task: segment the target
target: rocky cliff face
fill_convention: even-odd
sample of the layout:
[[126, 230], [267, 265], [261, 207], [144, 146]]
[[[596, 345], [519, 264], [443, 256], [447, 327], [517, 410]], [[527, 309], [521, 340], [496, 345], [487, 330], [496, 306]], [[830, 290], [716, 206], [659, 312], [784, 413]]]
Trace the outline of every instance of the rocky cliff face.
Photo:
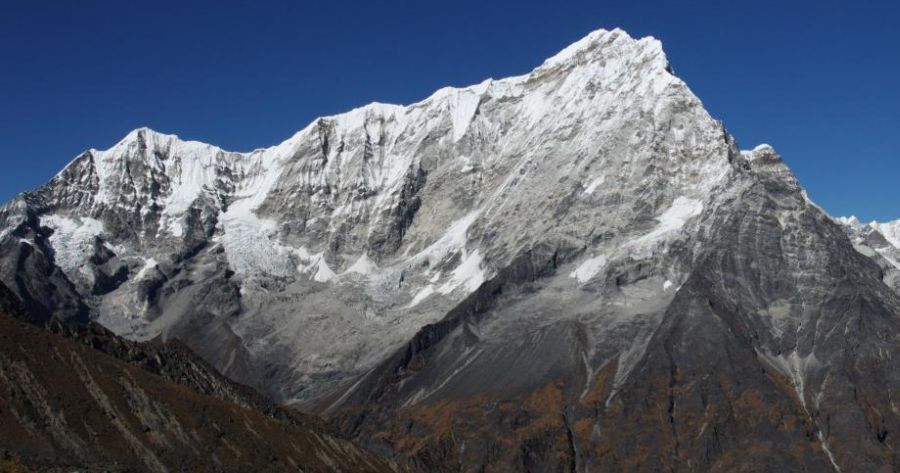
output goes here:
[[283, 400], [323, 411], [350, 434], [428, 471], [493, 469], [497, 471], [767, 471], [890, 470], [899, 464], [889, 436], [896, 428], [898, 298], [883, 267], [856, 250], [841, 226], [812, 204], [773, 148], [766, 146], [743, 152], [670, 67], [657, 40], [597, 30], [525, 75], [445, 90], [409, 107], [375, 104], [317, 121], [276, 147], [236, 154], [141, 128], [107, 151], [88, 150], [45, 186], [2, 208], [0, 277], [34, 305], [33, 317], [94, 319], [118, 334], [137, 340], [176, 336], [225, 374]]
[[[639, 286], [651, 284], [652, 275], [610, 274], [605, 292], [593, 296], [633, 310], [627, 317], [632, 325], [644, 324], [649, 337], [643, 339], [619, 332], [602, 340], [595, 326], [617, 315], [558, 294], [557, 281], [567, 276], [565, 269], [531, 254], [485, 285], [444, 320], [423, 330], [406, 348], [363, 380], [334, 415], [344, 428], [364, 438], [381, 439], [384, 449], [397, 452], [427, 471], [488, 466], [505, 471], [892, 471], [899, 463], [889, 437], [899, 421], [891, 400], [898, 390], [896, 368], [898, 297], [882, 281], [879, 267], [855, 250], [834, 221], [807, 201], [795, 180], [772, 149], [763, 147], [737, 158], [725, 194], [700, 216], [699, 229], [686, 247], [669, 249], [670, 259], [690, 258], [689, 272], [667, 299], [635, 297]], [[532, 307], [547, 313], [577, 313], [578, 317], [520, 328]]]

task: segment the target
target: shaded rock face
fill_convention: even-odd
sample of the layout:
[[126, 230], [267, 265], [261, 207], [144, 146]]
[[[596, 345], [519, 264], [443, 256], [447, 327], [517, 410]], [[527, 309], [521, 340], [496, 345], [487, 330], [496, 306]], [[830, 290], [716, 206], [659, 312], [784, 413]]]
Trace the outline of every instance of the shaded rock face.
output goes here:
[[63, 471], [236, 471], [315, 471], [376, 472], [397, 471], [395, 466], [356, 447], [348, 441], [288, 420], [277, 420], [256, 410], [202, 394], [55, 334], [2, 314], [0, 318], [0, 431], [0, 446], [5, 454], [0, 466], [16, 471]]
[[17, 236], [4, 238], [0, 242], [0, 250], [4, 256], [0, 261], [0, 270], [9, 277], [4, 280], [27, 305], [29, 317], [38, 322], [47, 322], [53, 318], [76, 321], [83, 323], [90, 319], [90, 311], [82, 296], [66, 275], [53, 261], [51, 248], [47, 246], [45, 232], [41, 230], [36, 220], [30, 219], [31, 223], [20, 226], [16, 232]]
[[94, 350], [191, 389], [195, 392], [257, 411], [272, 418], [325, 434], [333, 434], [337, 432], [320, 418], [275, 403], [250, 387], [239, 384], [221, 374], [177, 339], [164, 342], [158, 339], [145, 342], [135, 342], [119, 337], [95, 322], [80, 323], [71, 321], [65, 322], [54, 320], [44, 323], [33, 319], [26, 308], [6, 286], [0, 284], [0, 313], [40, 326], [67, 339], [76, 341]]
[[364, 379], [333, 414], [339, 426], [387, 451], [392, 451], [426, 471], [471, 470], [536, 471], [895, 471], [900, 457], [888, 438], [900, 420], [891, 400], [900, 387], [896, 357], [900, 299], [882, 282], [879, 267], [855, 250], [836, 223], [806, 201], [797, 183], [770, 149], [744, 154], [727, 193], [712, 210], [703, 214], [693, 248], [691, 270], [674, 295], [654, 313], [643, 315], [653, 333], [645, 344], [608, 356], [609, 342], [596, 340], [584, 321], [549, 323], [516, 336], [490, 337], [489, 333], [512, 334], [531, 306], [553, 296], [554, 263], [531, 256], [491, 280], [440, 323], [427, 327], [403, 350]]
[[90, 319], [129, 339], [178, 338], [221, 372], [279, 399], [322, 411], [346, 434], [425, 471], [887, 471], [898, 468], [892, 437], [896, 431], [898, 293], [889, 255], [866, 232], [867, 247], [809, 201], [796, 179], [770, 146], [743, 151], [671, 70], [658, 41], [614, 31], [595, 31], [525, 75], [445, 90], [409, 107], [375, 104], [316, 121], [279, 146], [238, 154], [141, 128], [107, 151], [88, 150], [42, 189], [24, 195], [0, 210], [0, 245], [6, 245], [0, 275], [23, 299], [36, 300], [35, 318]]
[[319, 418], [278, 404], [268, 399], [250, 387], [238, 384], [222, 375], [178, 340], [161, 341], [135, 342], [121, 338], [94, 322], [84, 324], [62, 323], [55, 321], [46, 326], [50, 331], [79, 342], [95, 350], [189, 388], [195, 392], [260, 412], [270, 417], [319, 432], [332, 434], [337, 433]]

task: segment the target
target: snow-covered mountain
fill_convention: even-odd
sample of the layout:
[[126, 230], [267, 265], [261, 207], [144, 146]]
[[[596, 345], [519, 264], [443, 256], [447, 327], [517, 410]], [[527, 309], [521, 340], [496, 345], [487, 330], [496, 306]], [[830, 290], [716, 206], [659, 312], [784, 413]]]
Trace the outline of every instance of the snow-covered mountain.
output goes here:
[[900, 220], [884, 223], [874, 221], [864, 224], [859, 221], [855, 216], [836, 218], [837, 222], [843, 225], [855, 247], [859, 252], [873, 259], [883, 270], [885, 283], [900, 293]]
[[[259, 386], [251, 373], [291, 370], [276, 377], [279, 397], [294, 399], [318, 376], [337, 380], [367, 371], [426, 324], [434, 322], [522, 252], [544, 244], [564, 247], [573, 289], [591, 282], [604, 266], [634, 256], [644, 258], [676, 236], [699, 213], [728, 173], [729, 145], [720, 124], [711, 119], [684, 84], [671, 74], [658, 40], [633, 40], [621, 31], [599, 31], [570, 46], [527, 75], [457, 89], [448, 87], [409, 107], [374, 104], [340, 115], [319, 119], [280, 145], [250, 153], [236, 153], [139, 128], [108, 150], [84, 152], [45, 187], [7, 206], [7, 231], [21, 232], [25, 242], [46, 239], [44, 247], [101, 323], [127, 338], [146, 339], [160, 335], [189, 336], [198, 322], [216, 333], [211, 348], [197, 348], [227, 373]], [[677, 267], [657, 274], [659, 292], [666, 280], [679, 280]]]
[[[900, 302], [872, 261], [856, 251], [840, 227], [813, 204], [777, 153], [765, 144], [743, 152], [671, 69], [659, 41], [600, 29], [521, 76], [442, 90], [411, 106], [375, 104], [315, 121], [280, 145], [247, 153], [231, 152], [142, 128], [106, 151], [87, 150], [42, 188], [22, 195], [0, 210], [0, 278], [31, 305], [35, 317], [96, 320], [126, 338], [178, 337], [227, 375], [283, 400], [325, 412], [347, 431], [428, 471], [489, 466], [544, 472], [565, 465], [577, 470], [726, 469], [752, 449], [761, 468], [823, 470], [857, 464], [880, 468], [897, 457], [883, 439], [900, 421], [883, 393], [897, 392], [896, 340], [873, 334], [898, 333]], [[847, 398], [851, 386], [872, 398]]]
[[874, 231], [880, 233], [883, 238], [894, 247], [900, 248], [900, 220], [882, 223], [874, 221], [864, 224], [859, 221], [855, 216], [838, 218], [837, 221], [845, 225], [857, 233], [861, 232], [866, 233]]

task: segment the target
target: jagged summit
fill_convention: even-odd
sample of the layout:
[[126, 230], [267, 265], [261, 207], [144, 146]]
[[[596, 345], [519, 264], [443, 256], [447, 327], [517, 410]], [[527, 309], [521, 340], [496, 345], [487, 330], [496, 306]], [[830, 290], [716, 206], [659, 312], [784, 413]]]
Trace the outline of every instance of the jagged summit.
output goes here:
[[627, 44], [627, 49], [636, 54], [644, 55], [655, 60], [657, 65], [661, 66], [660, 71], [667, 71], [668, 63], [660, 41], [651, 36], [638, 39], [632, 37], [622, 29], [616, 28], [612, 30], [600, 29], [593, 31], [581, 39], [568, 46], [555, 55], [549, 58], [539, 67], [535, 71], [548, 68], [568, 66], [597, 59], [602, 60], [610, 59], [609, 50]]
[[[440, 105], [447, 107], [456, 120], [470, 119], [479, 98], [485, 95], [501, 98], [525, 94], [527, 82], [539, 80], [541, 76], [550, 72], [570, 74], [569, 69], [597, 62], [601, 63], [601, 68], [587, 68], [581, 73], [588, 74], [601, 72], [616, 73], [616, 68], [630, 66], [646, 62], [648, 71], [669, 75], [667, 60], [660, 41], [652, 37], [634, 39], [623, 30], [617, 28], [610, 30], [598, 29], [560, 51], [527, 74], [501, 79], [487, 79], [478, 84], [462, 87], [444, 87], [422, 100], [409, 105], [403, 105], [374, 102], [343, 113], [318, 118], [284, 142], [270, 148], [261, 148], [253, 152], [260, 152], [276, 148], [284, 148], [288, 143], [298, 140], [303, 134], [312, 132], [318, 123], [333, 123], [344, 129], [362, 128], [370, 120], [400, 120], [414, 109]], [[158, 132], [148, 127], [139, 127], [129, 133], [108, 151], [137, 142], [144, 142], [150, 145], [167, 144], [175, 141], [201, 145], [205, 143], [181, 140], [177, 135]], [[644, 75], [632, 78], [637, 81], [652, 80]], [[594, 78], [601, 82], [602, 74]]]
[[143, 126], [135, 129], [128, 133], [121, 141], [151, 140], [155, 137], [161, 137], [167, 139], [178, 139], [178, 136], [173, 134], [168, 134], [156, 131], [147, 126]]
[[190, 140], [182, 140], [178, 135], [160, 132], [146, 126], [133, 129], [117, 142], [109, 148], [105, 150], [101, 150], [94, 148], [87, 150], [88, 153], [96, 154], [118, 150], [123, 150], [131, 146], [155, 149], [161, 149], [170, 146], [174, 143], [182, 143], [195, 146], [206, 146], [217, 149], [217, 147], [202, 142]]
[[867, 223], [863, 223], [854, 215], [849, 217], [841, 217], [835, 218], [835, 221], [845, 226], [853, 234], [859, 234], [875, 232], [879, 234], [889, 243], [900, 250], [900, 220], [885, 222], [872, 221]]
[[[526, 75], [498, 80], [489, 79], [470, 87], [440, 89], [426, 99], [407, 106], [374, 103], [340, 114], [319, 118], [280, 144], [246, 153], [233, 153], [205, 143], [181, 140], [177, 135], [160, 133], [147, 127], [136, 128], [108, 150], [91, 149], [77, 158], [56, 176], [53, 191], [67, 194], [52, 196], [50, 200], [66, 200], [70, 206], [90, 209], [90, 214], [127, 211], [142, 214], [138, 226], [128, 225], [138, 232], [181, 238], [186, 234], [184, 222], [191, 207], [206, 200], [209, 214], [225, 210], [232, 203], [240, 203], [243, 212], [254, 211], [284, 176], [284, 164], [311, 147], [321, 149], [326, 176], [319, 184], [328, 187], [352, 185], [362, 192], [396, 192], [418, 160], [395, 148], [409, 145], [397, 142], [419, 135], [418, 140], [427, 139], [428, 131], [450, 125], [446, 139], [456, 143], [469, 137], [463, 148], [505, 133], [500, 116], [488, 120], [482, 109], [504, 101], [512, 105], [505, 114], [534, 137], [564, 129], [566, 121], [582, 120], [587, 107], [614, 109], [606, 102], [626, 93], [644, 104], [639, 107], [658, 112], [657, 100], [667, 100], [662, 91], [673, 85], [695, 107], [702, 107], [682, 83], [666, 72], [667, 62], [659, 42], [652, 38], [633, 39], [620, 29], [594, 31], [549, 59]], [[362, 163], [329, 162], [331, 151], [342, 153], [348, 144], [354, 147], [352, 154], [362, 151]], [[382, 151], [373, 163], [365, 151], [366, 143], [377, 143]], [[556, 118], [562, 110], [570, 115], [569, 120]], [[300, 177], [305, 186], [315, 185], [307, 178]], [[475, 165], [463, 165], [464, 169], [477, 169]]]

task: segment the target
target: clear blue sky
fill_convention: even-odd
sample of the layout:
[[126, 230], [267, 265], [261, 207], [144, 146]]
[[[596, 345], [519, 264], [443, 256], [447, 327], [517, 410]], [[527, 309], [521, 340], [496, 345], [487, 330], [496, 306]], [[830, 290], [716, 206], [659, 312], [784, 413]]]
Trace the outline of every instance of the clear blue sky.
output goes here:
[[276, 144], [317, 117], [340, 112], [372, 101], [411, 103], [446, 85], [461, 86], [529, 71], [555, 52], [594, 29], [620, 26], [634, 36], [652, 35], [661, 39], [677, 72], [746, 149], [765, 141], [777, 147], [816, 201], [835, 215], [855, 214], [864, 219], [900, 219], [900, 1], [587, 1], [339, 1], [98, 1], [0, 0], [0, 201], [43, 183], [83, 149], [107, 147], [140, 125], [239, 151]]

